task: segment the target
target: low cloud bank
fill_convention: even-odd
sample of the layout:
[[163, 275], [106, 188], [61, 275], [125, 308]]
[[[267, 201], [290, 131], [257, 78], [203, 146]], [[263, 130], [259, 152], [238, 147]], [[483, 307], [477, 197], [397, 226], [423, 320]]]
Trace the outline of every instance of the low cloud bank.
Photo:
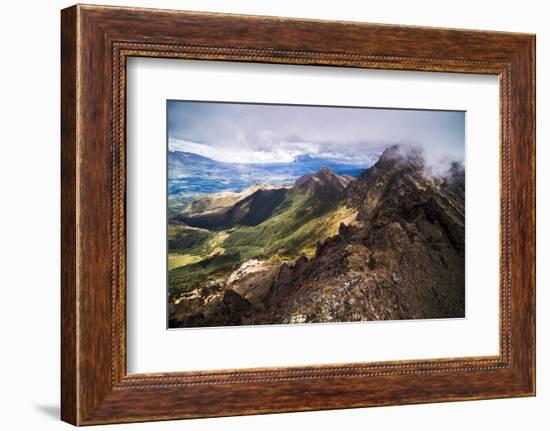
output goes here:
[[448, 159], [464, 163], [465, 112], [451, 111], [430, 111], [368, 108], [323, 107], [292, 105], [272, 105], [171, 101], [168, 106], [168, 132], [170, 149], [191, 152], [223, 162], [238, 163], [287, 163], [302, 155], [334, 159], [355, 164], [360, 163], [366, 164], [392, 144], [410, 143], [422, 149], [430, 163], [437, 170], [438, 160]]

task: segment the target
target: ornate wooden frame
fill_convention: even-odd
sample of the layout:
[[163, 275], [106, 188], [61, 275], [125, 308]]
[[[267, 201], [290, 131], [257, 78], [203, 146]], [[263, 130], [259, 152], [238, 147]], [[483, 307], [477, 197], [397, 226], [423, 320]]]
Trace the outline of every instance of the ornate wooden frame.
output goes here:
[[[62, 48], [62, 151], [62, 380], [61, 419], [76, 425], [373, 406], [535, 395], [535, 35], [261, 17], [79, 5], [62, 10], [61, 44]], [[136, 56], [351, 67], [493, 74], [500, 76], [501, 136], [501, 330], [500, 355], [493, 357], [446, 358], [433, 360], [214, 371], [127, 375], [125, 363], [125, 67], [128, 56]]]

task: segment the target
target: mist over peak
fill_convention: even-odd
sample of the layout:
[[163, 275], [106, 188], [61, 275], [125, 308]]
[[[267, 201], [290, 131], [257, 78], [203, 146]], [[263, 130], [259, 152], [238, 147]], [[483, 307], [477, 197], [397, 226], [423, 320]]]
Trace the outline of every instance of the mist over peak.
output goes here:
[[409, 143], [394, 144], [386, 148], [382, 153], [377, 163], [387, 163], [401, 165], [407, 164], [420, 170], [425, 177], [435, 179], [454, 176], [461, 172], [463, 176], [465, 168], [463, 159], [457, 158], [453, 159], [448, 154], [443, 154], [436, 148], [431, 150], [428, 148]]

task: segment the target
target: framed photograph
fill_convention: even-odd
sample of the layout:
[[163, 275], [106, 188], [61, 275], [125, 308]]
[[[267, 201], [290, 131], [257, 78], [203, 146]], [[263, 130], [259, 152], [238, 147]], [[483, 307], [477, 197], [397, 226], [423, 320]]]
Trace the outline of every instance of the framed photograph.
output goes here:
[[389, 320], [465, 318], [465, 158], [465, 112], [322, 106], [259, 104], [170, 100], [167, 105], [168, 125], [168, 328], [178, 328], [247, 325], [334, 323]]
[[62, 347], [62, 420], [82, 425], [528, 396], [535, 395], [535, 35], [81, 5], [62, 10]]

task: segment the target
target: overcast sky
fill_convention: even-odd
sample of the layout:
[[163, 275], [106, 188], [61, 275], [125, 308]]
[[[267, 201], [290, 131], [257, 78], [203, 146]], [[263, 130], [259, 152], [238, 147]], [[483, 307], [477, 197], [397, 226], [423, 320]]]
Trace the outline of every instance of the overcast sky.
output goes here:
[[224, 162], [252, 163], [257, 162], [290, 162], [297, 156], [304, 154], [359, 163], [366, 162], [392, 144], [399, 143], [421, 147], [431, 159], [448, 159], [464, 162], [465, 122], [464, 112], [331, 107], [323, 107], [292, 105], [271, 105], [176, 101], [168, 101], [168, 137], [170, 149], [190, 152]]

